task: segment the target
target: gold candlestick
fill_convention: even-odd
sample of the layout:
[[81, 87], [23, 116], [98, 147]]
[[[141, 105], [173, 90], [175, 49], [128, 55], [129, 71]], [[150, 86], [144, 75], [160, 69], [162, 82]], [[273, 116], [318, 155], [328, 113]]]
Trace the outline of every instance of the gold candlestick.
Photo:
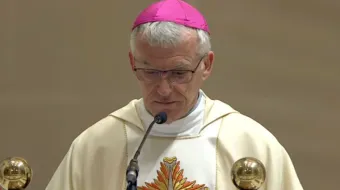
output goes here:
[[27, 188], [31, 181], [33, 172], [31, 168], [25, 159], [18, 157], [10, 157], [5, 159], [0, 162], [0, 190], [23, 190]]

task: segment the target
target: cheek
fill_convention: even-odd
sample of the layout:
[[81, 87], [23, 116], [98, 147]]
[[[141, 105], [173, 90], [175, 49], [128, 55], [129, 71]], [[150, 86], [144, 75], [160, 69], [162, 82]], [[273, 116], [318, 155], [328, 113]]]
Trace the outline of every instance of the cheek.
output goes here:
[[197, 94], [201, 86], [201, 82], [199, 78], [193, 78], [193, 81], [192, 79], [191, 83], [185, 85], [181, 87], [180, 86], [182, 94], [186, 97], [186, 100], [190, 102], [197, 97]]
[[193, 92], [194, 94], [196, 90], [195, 89], [193, 85], [191, 84], [184, 84], [182, 85], [178, 85], [174, 86], [174, 88], [176, 92], [176, 94], [181, 96], [181, 99], [185, 98], [183, 99], [187, 102], [184, 103], [186, 104], [192, 100]]
[[151, 98], [153, 91], [154, 93], [155, 87], [154, 85], [146, 84], [142, 82], [139, 82], [140, 87], [144, 98], [147, 99]]
[[189, 89], [189, 86], [187, 85], [183, 85], [183, 84], [181, 85], [174, 85], [173, 88], [177, 93], [178, 94], [182, 94], [180, 95], [186, 96], [187, 93]]

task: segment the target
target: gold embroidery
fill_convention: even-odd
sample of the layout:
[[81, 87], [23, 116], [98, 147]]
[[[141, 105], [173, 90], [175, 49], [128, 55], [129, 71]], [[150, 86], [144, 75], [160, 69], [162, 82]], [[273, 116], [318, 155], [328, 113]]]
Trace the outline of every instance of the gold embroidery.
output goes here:
[[179, 160], [178, 162], [176, 157], [167, 157], [163, 158], [163, 162], [160, 163], [160, 170], [157, 170], [157, 179], [154, 179], [154, 183], [150, 183], [146, 182], [144, 186], [138, 187], [136, 188], [139, 190], [208, 190], [210, 189], [204, 185], [206, 184], [196, 184], [196, 181], [188, 181], [186, 180], [188, 179], [183, 176], [184, 170], [180, 168], [180, 162]]

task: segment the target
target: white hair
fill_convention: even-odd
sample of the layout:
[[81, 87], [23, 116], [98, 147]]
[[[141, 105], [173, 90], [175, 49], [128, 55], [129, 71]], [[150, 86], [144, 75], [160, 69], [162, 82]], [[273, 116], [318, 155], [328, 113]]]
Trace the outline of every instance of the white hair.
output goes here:
[[150, 23], [146, 23], [139, 26], [135, 28], [132, 32], [130, 36], [130, 46], [132, 54], [135, 54], [136, 47], [135, 46], [136, 39], [138, 34], [144, 38], [142, 39], [146, 39], [149, 45], [153, 46], [166, 47], [174, 47], [181, 42], [184, 36], [189, 32], [195, 31], [197, 35], [199, 45], [197, 51], [197, 55], [202, 55], [209, 52], [211, 49], [210, 35], [207, 32], [203, 30], [190, 28], [182, 25], [177, 24], [173, 22], [154, 22]]

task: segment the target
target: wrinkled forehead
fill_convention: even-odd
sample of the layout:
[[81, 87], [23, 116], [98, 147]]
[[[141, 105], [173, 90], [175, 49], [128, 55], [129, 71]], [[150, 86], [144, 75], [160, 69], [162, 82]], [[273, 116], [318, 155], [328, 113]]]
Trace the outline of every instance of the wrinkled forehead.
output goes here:
[[164, 70], [183, 69], [189, 69], [192, 67], [194, 59], [190, 57], [181, 55], [174, 55], [176, 56], [158, 57], [151, 57], [143, 59], [137, 58], [135, 58], [137, 68], [138, 67], [144, 67], [154, 69]]
[[134, 55], [136, 60], [139, 64], [143, 64], [149, 66], [159, 68], [163, 68], [184, 67], [191, 66], [193, 62], [197, 59], [197, 54], [198, 44], [196, 39], [192, 37], [183, 38], [183, 39], [180, 43], [173, 46], [168, 46], [166, 47], [158, 45], [150, 45], [147, 40], [141, 38], [137, 38], [135, 42], [135, 50]]

